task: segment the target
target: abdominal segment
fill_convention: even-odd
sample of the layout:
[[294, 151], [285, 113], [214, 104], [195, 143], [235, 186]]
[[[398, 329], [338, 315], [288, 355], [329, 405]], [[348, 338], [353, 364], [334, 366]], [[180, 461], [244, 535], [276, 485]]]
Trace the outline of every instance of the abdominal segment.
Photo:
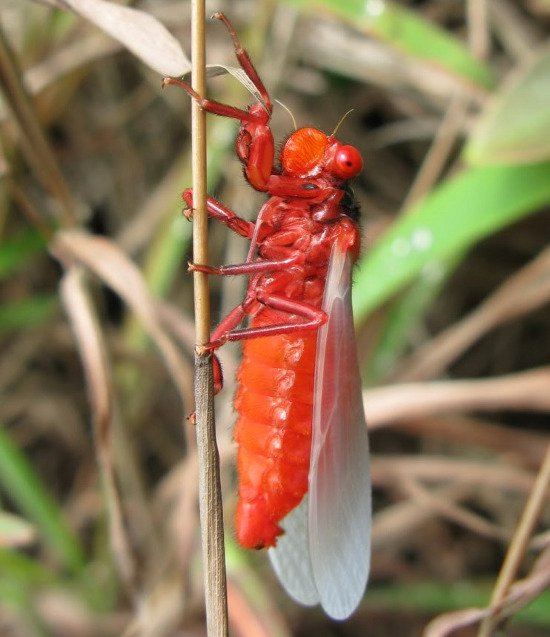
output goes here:
[[[310, 453], [316, 336], [316, 331], [304, 331], [285, 335], [256, 338], [244, 341], [243, 358], [238, 374], [239, 386], [234, 403], [238, 416], [234, 436], [238, 444], [237, 461], [239, 480], [239, 496], [237, 508], [237, 536], [240, 544], [248, 549], [276, 546], [277, 536], [283, 532], [278, 523], [297, 506], [307, 491]], [[268, 309], [252, 320], [251, 325], [256, 326], [277, 322]]]

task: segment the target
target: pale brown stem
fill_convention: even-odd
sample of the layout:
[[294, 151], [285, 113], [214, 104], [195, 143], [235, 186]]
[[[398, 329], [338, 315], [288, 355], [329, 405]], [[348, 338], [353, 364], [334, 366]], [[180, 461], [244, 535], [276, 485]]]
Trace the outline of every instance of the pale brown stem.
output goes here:
[[[195, 387], [197, 448], [199, 471], [199, 501], [205, 592], [205, 600], [207, 623], [207, 633], [209, 637], [226, 637], [228, 633], [227, 608], [227, 592], [224, 547], [223, 520], [219, 460], [215, 429], [211, 355], [198, 353], [210, 337], [210, 316], [208, 278], [206, 274], [194, 271], [194, 295], [196, 330]], [[206, 130], [205, 113], [193, 99], [192, 104], [192, 137], [194, 205], [193, 244], [194, 262], [201, 264], [208, 263], [206, 196]], [[205, 36], [204, 32], [205, 12], [204, 0], [192, 0], [192, 86], [199, 95], [205, 96]]]
[[17, 58], [11, 48], [2, 28], [0, 28], [0, 83], [6, 102], [9, 107], [18, 126], [19, 144], [23, 155], [46, 191], [50, 193], [56, 200], [59, 206], [60, 215], [63, 225], [70, 226], [75, 223], [73, 198], [40, 122], [32, 101], [22, 80], [23, 74], [18, 64]]
[[[505, 558], [491, 597], [491, 608], [497, 613], [500, 606], [506, 597], [519, 569], [545, 502], [546, 495], [550, 481], [550, 445], [549, 445], [538, 475]], [[478, 637], [490, 637], [494, 632], [498, 621], [492, 613], [483, 620], [478, 633]]]

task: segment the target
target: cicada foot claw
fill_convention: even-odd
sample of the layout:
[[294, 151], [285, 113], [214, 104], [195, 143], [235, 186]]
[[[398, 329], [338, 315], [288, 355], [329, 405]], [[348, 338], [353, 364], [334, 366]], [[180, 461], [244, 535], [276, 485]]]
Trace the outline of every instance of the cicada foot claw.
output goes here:
[[217, 273], [216, 269], [209, 266], [192, 262], [188, 262], [188, 272], [200, 272], [208, 274], [215, 274]]
[[202, 345], [195, 345], [195, 351], [198, 356], [206, 356], [212, 353], [223, 345], [226, 341], [226, 339], [217, 339]]
[[190, 223], [193, 219], [193, 217], [195, 212], [195, 208], [191, 207], [187, 207], [187, 208], [182, 209], [182, 214]]

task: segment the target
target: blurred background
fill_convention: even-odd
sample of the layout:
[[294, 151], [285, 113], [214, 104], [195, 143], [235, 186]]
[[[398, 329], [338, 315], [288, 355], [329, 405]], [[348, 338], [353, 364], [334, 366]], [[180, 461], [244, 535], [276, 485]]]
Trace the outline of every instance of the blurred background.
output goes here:
[[[350, 108], [337, 136], [360, 149], [366, 166], [352, 186], [362, 209], [363, 253], [354, 273], [355, 320], [371, 437], [374, 508], [372, 575], [363, 604], [347, 623], [330, 622], [319, 609], [299, 608], [279, 588], [264, 553], [243, 551], [234, 541], [235, 485], [232, 400], [239, 346], [228, 346], [220, 353], [227, 383], [216, 404], [225, 516], [231, 634], [253, 637], [475, 635], [490, 599], [501, 605], [503, 634], [520, 637], [546, 636], [550, 628], [549, 437], [550, 357], [550, 214], [550, 3], [546, 0], [350, 0], [208, 1], [207, 14], [221, 9], [231, 18], [270, 92], [293, 112], [298, 124], [330, 132]], [[87, 20], [57, 1], [2, 0], [0, 4], [0, 393], [0, 634], [17, 636], [205, 635], [194, 430], [185, 418], [193, 409], [193, 292], [186, 262], [191, 259], [191, 225], [182, 216], [181, 191], [191, 184], [189, 97], [174, 86], [161, 90], [162, 75], [180, 73], [163, 66], [165, 37], [158, 36], [160, 67], [150, 62], [128, 21], [116, 19], [115, 40], [105, 33], [96, 2], [68, 2], [86, 13]], [[237, 123], [209, 115], [209, 193], [246, 218], [254, 218], [264, 199], [246, 184], [233, 149]], [[182, 0], [151, 0], [129, 4], [156, 18], [190, 52], [190, 5]], [[248, 245], [219, 224], [211, 224], [211, 264], [242, 262]], [[245, 281], [211, 279], [213, 324], [240, 301]], [[207, 62], [236, 66], [230, 39], [222, 24], [207, 23]], [[254, 100], [232, 76], [209, 79], [209, 96], [244, 108]], [[272, 126], [279, 145], [294, 128], [288, 112], [276, 105]], [[495, 587], [504, 558], [512, 549], [515, 557]]]

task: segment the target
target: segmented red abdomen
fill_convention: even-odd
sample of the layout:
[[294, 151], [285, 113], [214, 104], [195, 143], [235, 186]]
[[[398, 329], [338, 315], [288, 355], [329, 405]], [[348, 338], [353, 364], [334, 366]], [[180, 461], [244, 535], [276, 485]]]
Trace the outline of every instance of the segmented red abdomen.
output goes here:
[[[234, 436], [238, 444], [237, 463], [239, 478], [239, 499], [237, 509], [237, 536], [241, 545], [251, 548], [275, 546], [277, 537], [282, 532], [278, 522], [297, 506], [307, 491], [310, 453], [315, 360], [317, 331], [305, 331], [289, 334], [245, 340], [243, 350], [243, 358], [238, 374], [239, 387], [235, 399], [235, 407], [238, 413]], [[251, 322], [251, 326], [272, 325], [286, 319], [284, 315], [265, 307]]]

